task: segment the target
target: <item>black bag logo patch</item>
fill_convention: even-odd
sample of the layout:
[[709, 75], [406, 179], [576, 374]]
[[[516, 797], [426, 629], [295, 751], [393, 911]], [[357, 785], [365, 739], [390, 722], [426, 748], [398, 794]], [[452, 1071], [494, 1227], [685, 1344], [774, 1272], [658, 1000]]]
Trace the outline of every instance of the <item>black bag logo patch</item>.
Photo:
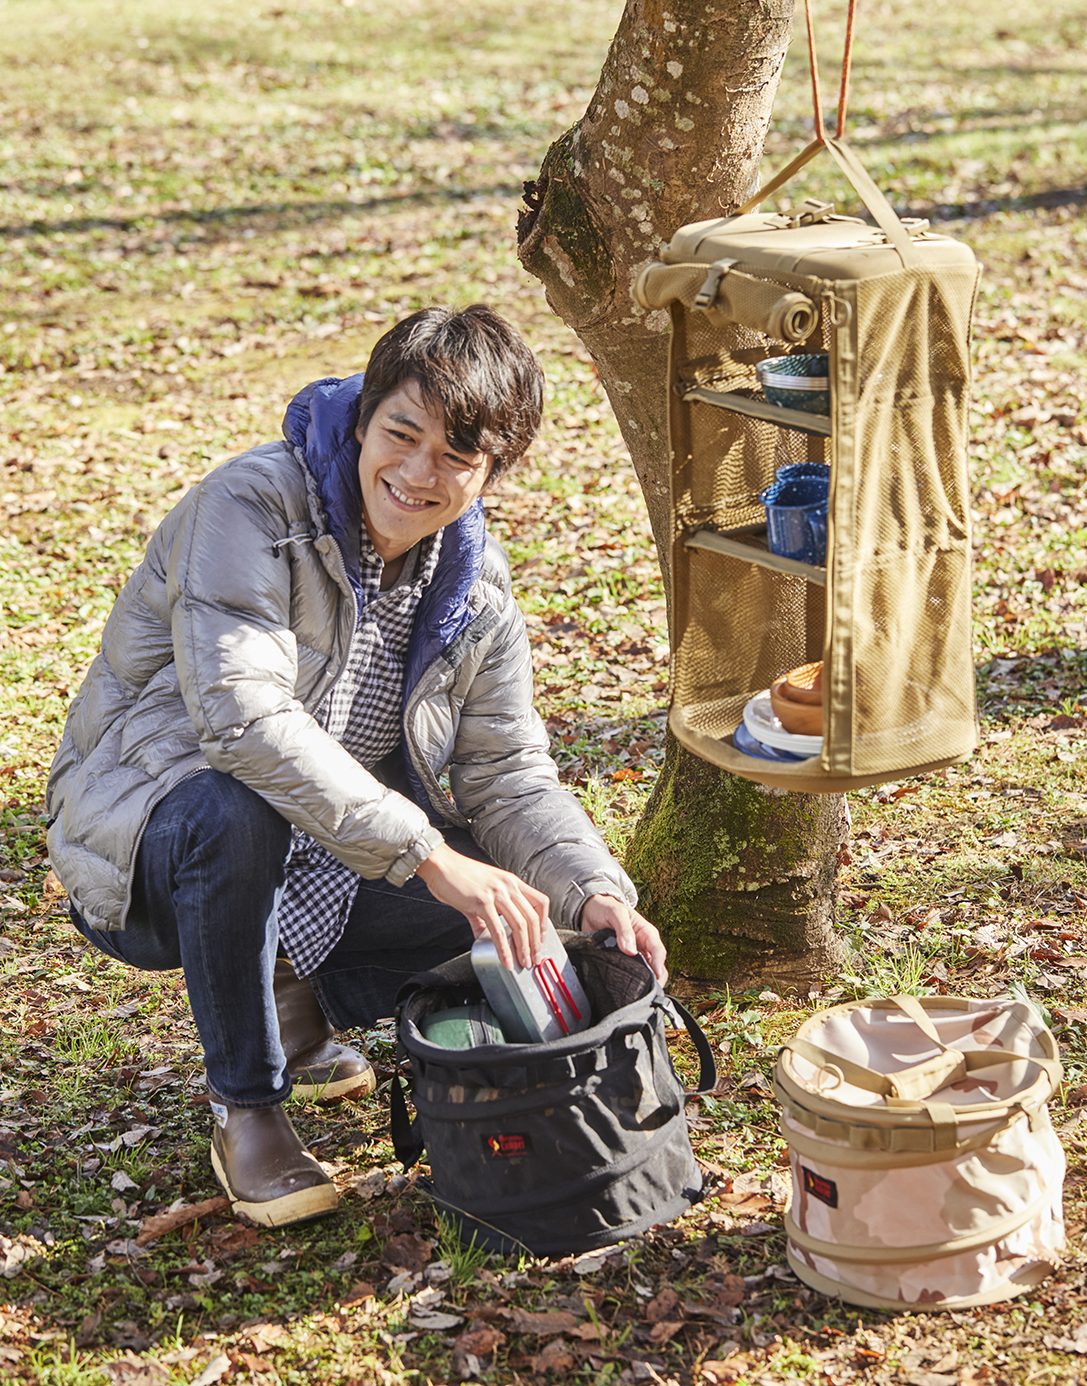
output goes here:
[[838, 1191], [836, 1182], [821, 1176], [805, 1166], [801, 1166], [804, 1191], [808, 1194], [832, 1208], [838, 1208]]
[[519, 1133], [489, 1135], [483, 1138], [484, 1149], [489, 1157], [493, 1159], [514, 1158], [527, 1155], [531, 1150], [531, 1144], [527, 1135]]

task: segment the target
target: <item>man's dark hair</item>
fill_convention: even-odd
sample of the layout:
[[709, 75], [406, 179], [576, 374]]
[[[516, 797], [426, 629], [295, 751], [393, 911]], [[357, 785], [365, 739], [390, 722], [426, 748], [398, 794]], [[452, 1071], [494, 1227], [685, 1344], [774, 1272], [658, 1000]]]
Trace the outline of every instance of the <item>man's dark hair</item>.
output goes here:
[[462, 310], [434, 307], [423, 309], [402, 320], [380, 338], [373, 350], [366, 368], [358, 418], [359, 432], [365, 431], [382, 399], [410, 380], [416, 381], [429, 408], [443, 413], [450, 442], [459, 451], [488, 454], [494, 458], [492, 478], [509, 468], [528, 448], [538, 428], [542, 410], [543, 373], [531, 349], [513, 327], [486, 305], [476, 304]]

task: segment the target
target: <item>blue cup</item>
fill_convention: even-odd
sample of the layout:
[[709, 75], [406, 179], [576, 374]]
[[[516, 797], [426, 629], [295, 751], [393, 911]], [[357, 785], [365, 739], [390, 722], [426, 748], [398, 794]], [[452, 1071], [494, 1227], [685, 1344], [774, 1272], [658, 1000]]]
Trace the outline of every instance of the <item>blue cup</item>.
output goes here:
[[778, 468], [775, 473], [775, 479], [779, 481], [790, 481], [805, 477], [823, 478], [829, 487], [830, 468], [828, 463], [812, 460], [786, 464]]
[[766, 509], [768, 548], [774, 554], [815, 566], [823, 566], [826, 554], [826, 528], [829, 487], [829, 468], [826, 476], [819, 475], [779, 478], [760, 494], [760, 500]]

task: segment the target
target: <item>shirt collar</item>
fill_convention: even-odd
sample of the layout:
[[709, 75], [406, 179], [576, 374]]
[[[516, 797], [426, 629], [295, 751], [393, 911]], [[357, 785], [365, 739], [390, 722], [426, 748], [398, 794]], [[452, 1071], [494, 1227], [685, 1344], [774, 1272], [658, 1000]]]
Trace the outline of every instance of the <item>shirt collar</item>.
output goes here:
[[375, 549], [363, 525], [360, 546], [360, 570], [363, 604], [368, 605], [379, 597], [411, 588], [413, 595], [420, 595], [430, 583], [437, 567], [444, 529], [422, 540], [407, 552], [400, 573], [391, 587], [381, 591], [381, 579], [385, 563]]

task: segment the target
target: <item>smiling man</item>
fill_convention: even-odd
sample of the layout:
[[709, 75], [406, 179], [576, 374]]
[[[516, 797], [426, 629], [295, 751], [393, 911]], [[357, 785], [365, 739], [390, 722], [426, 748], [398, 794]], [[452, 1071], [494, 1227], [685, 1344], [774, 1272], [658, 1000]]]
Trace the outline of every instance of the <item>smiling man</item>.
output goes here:
[[490, 935], [505, 965], [532, 962], [549, 915], [559, 927], [614, 930], [621, 949], [642, 954], [663, 980], [665, 953], [656, 929], [637, 913], [631, 884], [572, 795], [560, 787], [542, 723], [532, 708], [530, 651], [501, 550], [485, 534], [481, 494], [526, 451], [541, 419], [542, 375], [532, 352], [505, 320], [479, 304], [459, 312], [428, 308], [400, 322], [376, 344], [364, 375], [310, 384], [287, 406], [283, 441], [256, 448], [210, 472], [166, 517], [115, 603], [98, 654], [73, 704], [48, 784], [49, 850], [79, 933], [109, 956], [143, 969], [182, 968], [204, 1054], [213, 1115], [212, 1167], [237, 1208], [269, 1226], [330, 1212], [337, 1191], [299, 1140], [281, 1105], [291, 1090], [325, 1097], [372, 1091], [375, 1076], [364, 1055], [333, 1040], [334, 1031], [389, 1016], [400, 983]]

